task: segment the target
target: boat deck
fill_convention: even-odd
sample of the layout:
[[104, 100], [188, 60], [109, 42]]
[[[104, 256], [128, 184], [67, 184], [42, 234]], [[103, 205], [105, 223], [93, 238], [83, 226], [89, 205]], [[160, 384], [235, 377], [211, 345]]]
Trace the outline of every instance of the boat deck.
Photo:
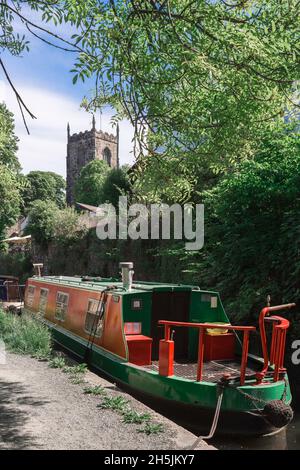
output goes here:
[[[207, 382], [211, 382], [215, 383], [219, 381], [225, 373], [230, 373], [232, 378], [239, 377], [240, 375], [240, 362], [236, 361], [228, 360], [219, 360], [217, 361], [213, 361], [205, 362], [204, 365], [202, 380]], [[174, 362], [174, 374], [178, 377], [182, 377], [193, 381], [196, 380], [197, 372], [197, 363], [179, 362]], [[151, 370], [158, 372], [159, 368], [158, 365], [158, 361], [153, 361], [151, 365], [147, 366], [144, 366], [146, 369]], [[251, 375], [256, 373], [258, 368], [254, 368], [256, 364], [251, 364], [251, 367], [248, 366], [246, 369], [246, 375]]]

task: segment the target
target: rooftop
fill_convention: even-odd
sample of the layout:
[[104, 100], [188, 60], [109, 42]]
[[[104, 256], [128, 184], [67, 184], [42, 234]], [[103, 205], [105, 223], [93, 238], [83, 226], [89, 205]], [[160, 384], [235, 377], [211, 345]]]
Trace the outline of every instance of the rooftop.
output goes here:
[[113, 286], [115, 291], [120, 294], [130, 293], [132, 294], [150, 291], [154, 292], [163, 291], [185, 291], [200, 290], [198, 286], [179, 284], [173, 284], [153, 282], [135, 281], [132, 286], [132, 290], [130, 292], [124, 290], [122, 282], [119, 279], [113, 278], [87, 277], [89, 276], [81, 277], [55, 276], [45, 276], [41, 277], [35, 276], [32, 279], [43, 282], [57, 284], [69, 287], [83, 288], [89, 290], [101, 291], [110, 286]]

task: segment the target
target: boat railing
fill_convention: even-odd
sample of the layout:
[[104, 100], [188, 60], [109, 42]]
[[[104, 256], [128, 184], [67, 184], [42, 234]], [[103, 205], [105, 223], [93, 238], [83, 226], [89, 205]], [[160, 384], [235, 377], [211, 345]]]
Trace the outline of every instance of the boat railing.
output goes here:
[[[277, 316], [273, 316], [267, 317], [270, 313], [295, 307], [296, 303], [292, 303], [275, 306], [267, 306], [261, 310], [259, 318], [259, 325], [264, 363], [262, 371], [256, 374], [257, 384], [261, 384], [270, 366], [273, 366], [273, 381], [277, 382], [285, 372], [284, 364], [284, 360], [286, 337], [287, 330], [289, 327], [289, 321], [283, 317]], [[267, 337], [265, 327], [265, 322], [268, 322], [272, 323], [272, 333], [270, 351], [270, 357], [268, 352]]]
[[212, 329], [221, 329], [233, 331], [239, 331], [243, 332], [242, 350], [242, 354], [240, 372], [240, 385], [244, 385], [245, 381], [249, 346], [249, 334], [257, 329], [253, 326], [238, 326], [213, 323], [201, 323], [181, 322], [161, 320], [157, 323], [164, 326], [164, 339], [160, 340], [159, 355], [159, 375], [169, 376], [174, 375], [174, 342], [171, 338], [171, 329], [174, 327], [180, 327], [195, 328], [199, 330], [198, 350], [197, 367], [197, 376], [196, 380], [200, 382], [202, 381], [204, 366], [204, 349], [205, 345], [204, 338], [205, 332], [207, 328]]

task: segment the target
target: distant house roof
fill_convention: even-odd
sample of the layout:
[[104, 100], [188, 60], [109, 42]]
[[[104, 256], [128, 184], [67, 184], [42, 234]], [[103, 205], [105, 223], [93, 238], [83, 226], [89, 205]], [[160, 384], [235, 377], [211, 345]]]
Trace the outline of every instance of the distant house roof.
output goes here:
[[31, 240], [31, 235], [27, 235], [29, 236], [20, 237], [16, 236], [2, 240], [4, 242], [9, 243], [24, 244]]
[[79, 203], [76, 203], [76, 205], [80, 207], [81, 209], [86, 210], [90, 212], [97, 213], [98, 210], [99, 212], [99, 208], [95, 206]]

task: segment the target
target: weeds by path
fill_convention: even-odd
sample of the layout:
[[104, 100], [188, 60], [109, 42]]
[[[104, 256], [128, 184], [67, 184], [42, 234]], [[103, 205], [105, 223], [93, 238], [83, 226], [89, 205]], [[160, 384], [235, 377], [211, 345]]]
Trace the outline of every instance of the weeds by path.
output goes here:
[[[26, 316], [17, 317], [13, 315], [7, 314], [0, 310], [0, 337], [5, 343], [8, 350], [12, 352], [24, 355], [28, 355], [38, 359], [47, 359], [50, 368], [59, 369], [70, 377], [72, 384], [81, 384], [85, 383], [84, 378], [87, 368], [86, 364], [69, 365], [66, 360], [62, 355], [53, 355], [52, 348], [51, 334], [47, 326], [32, 317]], [[121, 396], [114, 396], [108, 395], [104, 387], [98, 386], [87, 386], [83, 389], [83, 393], [101, 397], [102, 401], [96, 406], [102, 409], [107, 409], [119, 413], [123, 418], [123, 423], [128, 424], [145, 425], [141, 428], [136, 430], [148, 435], [163, 432], [163, 425], [151, 422], [151, 415], [147, 413], [139, 413], [131, 409], [130, 402]]]
[[4, 342], [8, 350], [17, 354], [28, 355], [40, 359], [45, 359], [49, 358], [51, 352], [52, 346], [51, 334], [48, 328], [40, 322], [28, 316], [18, 316], [6, 313], [0, 310], [0, 337]]

